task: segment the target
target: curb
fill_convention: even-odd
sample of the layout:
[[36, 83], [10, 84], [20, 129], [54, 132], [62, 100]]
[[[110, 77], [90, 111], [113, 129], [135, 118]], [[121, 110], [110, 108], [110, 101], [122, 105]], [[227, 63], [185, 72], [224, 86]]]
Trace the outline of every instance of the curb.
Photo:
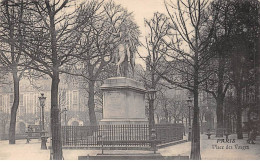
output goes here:
[[[104, 150], [148, 150], [151, 148], [149, 147], [122, 147], [118, 146], [120, 147], [103, 147]], [[63, 146], [62, 149], [76, 149], [93, 150], [101, 150], [101, 146]], [[175, 141], [159, 145], [157, 145], [157, 149], [163, 148], [179, 144], [189, 142], [186, 140], [178, 140], [180, 141]], [[51, 149], [51, 146], [49, 146], [48, 149]]]
[[167, 147], [179, 144], [189, 142], [186, 140], [178, 140], [180, 141], [176, 141], [163, 144], [157, 146], [158, 149]]

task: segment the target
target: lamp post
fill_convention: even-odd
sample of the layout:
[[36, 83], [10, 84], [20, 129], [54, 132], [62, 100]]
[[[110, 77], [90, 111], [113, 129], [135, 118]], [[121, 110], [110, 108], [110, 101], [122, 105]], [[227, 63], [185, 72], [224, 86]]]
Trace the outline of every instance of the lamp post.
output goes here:
[[188, 108], [188, 115], [189, 125], [188, 123], [189, 127], [188, 140], [189, 142], [191, 139], [191, 117], [190, 113], [191, 115], [190, 110], [192, 102], [190, 95], [188, 98], [190, 99], [187, 100]]
[[44, 131], [45, 130], [44, 125], [44, 109], [46, 98], [45, 96], [44, 98], [44, 93], [41, 93], [41, 95], [39, 98], [38, 96], [41, 108], [41, 114], [40, 119], [41, 117], [40, 121], [41, 125], [40, 123], [41, 127], [41, 131]]
[[154, 114], [154, 102], [156, 95], [156, 90], [154, 89], [150, 89], [146, 92], [148, 93], [149, 101], [149, 135], [151, 139], [151, 133], [152, 129], [156, 128], [155, 127]]

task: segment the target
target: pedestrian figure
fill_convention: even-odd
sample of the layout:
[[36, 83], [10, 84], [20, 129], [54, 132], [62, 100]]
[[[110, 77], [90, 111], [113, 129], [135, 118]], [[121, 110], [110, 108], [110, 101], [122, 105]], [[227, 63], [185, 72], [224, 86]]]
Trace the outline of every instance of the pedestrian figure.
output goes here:
[[32, 131], [33, 131], [31, 126], [29, 125], [27, 129], [28, 131], [28, 138], [27, 140], [28, 144], [30, 140], [31, 141], [30, 137], [32, 137]]

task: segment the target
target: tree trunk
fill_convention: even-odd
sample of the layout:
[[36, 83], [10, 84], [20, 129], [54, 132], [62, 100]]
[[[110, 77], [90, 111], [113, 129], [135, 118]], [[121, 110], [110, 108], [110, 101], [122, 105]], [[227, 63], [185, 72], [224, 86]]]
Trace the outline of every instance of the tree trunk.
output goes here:
[[192, 127], [191, 145], [191, 154], [190, 159], [195, 160], [199, 160], [201, 159], [200, 152], [200, 134], [199, 119], [199, 115], [198, 98], [198, 89], [195, 88], [193, 92], [194, 92], [194, 111]]
[[166, 108], [165, 111], [164, 109], [166, 123], [168, 123], [169, 117], [168, 116], [168, 112]]
[[235, 118], [232, 118], [232, 125], [233, 127], [232, 132], [235, 133], [236, 131], [236, 122]]
[[9, 131], [9, 144], [15, 144], [15, 140], [16, 124], [16, 120], [17, 112], [19, 104], [19, 79], [17, 75], [17, 71], [14, 71], [13, 74], [14, 90], [14, 99], [13, 104], [11, 110], [11, 115]]
[[185, 121], [186, 125], [185, 126], [187, 130], [188, 128], [188, 118], [185, 118]]
[[194, 67], [194, 74], [193, 72], [194, 78], [194, 85], [193, 89], [194, 101], [194, 110], [192, 128], [191, 145], [191, 150], [190, 159], [193, 160], [199, 160], [201, 159], [200, 148], [200, 135], [199, 118], [199, 112], [198, 97], [199, 93], [198, 88], [199, 90], [199, 75], [198, 58], [198, 51], [195, 52]]
[[217, 107], [216, 111], [217, 119], [217, 124], [216, 133], [216, 137], [223, 137], [223, 126], [224, 128], [223, 121], [223, 108], [224, 98], [220, 95], [218, 95], [217, 98]]
[[175, 116], [174, 118], [174, 124], [178, 123], [177, 122], [177, 118]]
[[200, 133], [203, 134], [203, 128], [204, 130], [203, 125], [203, 121], [202, 119], [200, 123], [201, 123]]
[[94, 85], [95, 87], [95, 82], [94, 80], [90, 80], [88, 85], [89, 87], [89, 94], [88, 94], [89, 96], [88, 101], [89, 115], [90, 125], [96, 126], [97, 124], [97, 122], [95, 112], [95, 103], [94, 99], [95, 91]]
[[54, 70], [52, 79], [51, 92], [51, 123], [52, 139], [53, 157], [54, 160], [62, 160], [63, 156], [62, 155], [62, 149], [61, 134], [61, 130], [60, 115], [60, 111], [58, 105], [58, 93], [59, 77], [59, 72]]
[[242, 126], [242, 108], [241, 99], [242, 101], [241, 96], [241, 89], [237, 89], [236, 92], [237, 90], [237, 98], [236, 96], [237, 100], [237, 120], [236, 125], [237, 139], [243, 139]]
[[155, 120], [154, 122], [154, 100], [150, 99], [149, 100], [149, 135], [151, 138], [151, 129], [154, 129], [155, 125], [154, 127]]
[[[10, 34], [9, 34], [12, 44], [10, 48], [11, 52], [12, 64], [12, 71], [14, 87], [14, 99], [13, 104], [11, 110], [10, 124], [9, 131], [9, 144], [15, 144], [15, 140], [16, 124], [16, 120], [17, 112], [19, 105], [19, 80], [20, 80], [17, 74], [18, 73], [17, 66], [16, 64], [15, 66], [16, 60], [13, 58], [15, 58], [15, 54], [14, 41], [12, 40], [14, 37], [14, 23], [12, 18], [9, 18], [9, 26]], [[8, 9], [8, 2], [7, 0], [6, 6]]]
[[[259, 121], [260, 119], [260, 109], [259, 111], [260, 105], [260, 29], [258, 29], [259, 33], [258, 31], [258, 40], [257, 47], [255, 66], [255, 75], [256, 73], [255, 78], [255, 98], [256, 104], [255, 109], [257, 110], [258, 116]], [[260, 123], [257, 123], [257, 130], [260, 131]]]
[[51, 124], [52, 138], [53, 158], [55, 160], [61, 160], [63, 159], [62, 150], [61, 131], [61, 127], [60, 112], [58, 104], [59, 104], [58, 99], [58, 88], [60, 80], [59, 77], [59, 67], [60, 62], [58, 57], [57, 48], [56, 32], [55, 25], [55, 14], [56, 13], [53, 12], [49, 13], [50, 23], [51, 46], [52, 54], [52, 62], [53, 64], [52, 73], [51, 98]]
[[216, 137], [223, 137], [224, 118], [223, 117], [223, 108], [225, 93], [223, 89], [224, 85], [224, 81], [225, 67], [225, 59], [226, 59], [224, 54], [220, 53], [219, 53], [218, 70], [218, 78], [217, 93], [217, 97], [216, 101], [217, 105], [216, 112], [217, 120]]

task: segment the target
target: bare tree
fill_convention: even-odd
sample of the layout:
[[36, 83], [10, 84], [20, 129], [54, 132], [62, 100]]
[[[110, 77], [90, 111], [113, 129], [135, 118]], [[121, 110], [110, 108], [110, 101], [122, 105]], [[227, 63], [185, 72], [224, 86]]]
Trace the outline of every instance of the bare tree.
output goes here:
[[240, 1], [236, 1], [233, 3], [236, 13], [233, 17], [234, 17], [236, 26], [232, 29], [233, 35], [232, 34], [233, 46], [233, 50], [231, 56], [231, 73], [232, 83], [235, 87], [237, 108], [236, 107], [237, 125], [236, 127], [237, 131], [237, 139], [243, 139], [242, 126], [242, 111], [243, 107], [242, 102], [242, 89], [250, 85], [250, 81], [252, 78], [255, 83], [254, 74], [256, 73], [255, 70], [252, 74], [248, 73], [251, 68], [252, 70], [255, 63], [256, 57], [256, 53], [258, 37], [259, 23], [258, 17], [259, 13], [259, 2], [247, 0], [242, 2]]
[[[143, 75], [140, 75], [144, 84], [147, 89], [159, 90], [158, 85], [161, 79], [161, 75], [158, 75], [157, 70], [161, 74], [166, 74], [168, 70], [166, 64], [163, 63], [167, 62], [165, 60], [165, 53], [167, 53], [168, 49], [163, 41], [169, 34], [169, 21], [167, 17], [163, 14], [159, 13], [154, 13], [153, 18], [149, 20], [145, 19], [145, 27], [146, 25], [149, 32], [148, 33], [146, 37], [145, 35], [145, 42], [144, 46], [148, 55], [147, 56], [145, 60], [146, 64], [146, 69]], [[149, 123], [149, 129], [155, 128], [154, 127], [154, 122], [155, 124], [154, 115], [154, 111], [155, 109], [154, 104], [154, 100], [156, 99], [150, 99], [148, 96]]]
[[[250, 29], [246, 32], [250, 37], [249, 30], [257, 29], [257, 24], [255, 18], [258, 16], [253, 16], [252, 13], [258, 14], [256, 10], [258, 2], [252, 1], [244, 1], [234, 0], [230, 1], [226, 0], [220, 0], [221, 3], [214, 4], [212, 11], [217, 10], [219, 11], [219, 17], [216, 23], [213, 40], [214, 41], [210, 48], [210, 53], [215, 53], [215, 56], [211, 63], [209, 67], [211, 72], [213, 72], [213, 74], [208, 80], [205, 84], [205, 91], [212, 94], [215, 99], [216, 99], [217, 105], [216, 113], [217, 117], [217, 137], [222, 137], [223, 135], [224, 122], [223, 115], [223, 106], [226, 93], [229, 87], [235, 80], [231, 79], [235, 76], [231, 70], [243, 67], [248, 63], [242, 63], [243, 66], [239, 66], [236, 64], [240, 61], [234, 61], [234, 56], [232, 60], [233, 54], [238, 60], [236, 49], [240, 46], [237, 42], [243, 38], [245, 41], [245, 38], [242, 31], [245, 30]], [[253, 9], [247, 10], [251, 12], [245, 14], [242, 10], [239, 10], [239, 6], [242, 5], [248, 6], [249, 3]], [[251, 23], [245, 23], [253, 25], [250, 27], [245, 27], [248, 26], [240, 22], [246, 22], [247, 17], [242, 16], [238, 16], [241, 14], [246, 15], [250, 15]], [[255, 49], [253, 45], [247, 44], [253, 49]], [[248, 41], [253, 38], [247, 38]], [[254, 8], [254, 3], [256, 3]]]
[[174, 123], [179, 123], [179, 122], [181, 119], [183, 124], [183, 115], [185, 112], [185, 108], [184, 108], [185, 106], [184, 101], [183, 101], [179, 99], [177, 100], [171, 100], [170, 103], [174, 103], [170, 106], [172, 106], [172, 108], [171, 112], [174, 119]]
[[[209, 67], [214, 73], [205, 84], [206, 91], [212, 94], [215, 99], [216, 99], [217, 105], [216, 113], [217, 117], [217, 136], [222, 138], [224, 129], [223, 106], [226, 93], [228, 89], [231, 84], [235, 85], [236, 90], [237, 94], [237, 111], [238, 121], [237, 125], [238, 133], [238, 138], [242, 138], [242, 127], [241, 116], [242, 112], [241, 95], [242, 88], [246, 87], [248, 85], [250, 78], [250, 73], [248, 73], [250, 68], [250, 60], [254, 60], [252, 56], [253, 56], [256, 50], [255, 43], [256, 45], [257, 31], [258, 27], [257, 22], [258, 9], [256, 1], [243, 1], [235, 0], [229, 1], [225, 0], [221, 0], [219, 4], [212, 6], [218, 10], [219, 10], [219, 17], [217, 21], [215, 30], [214, 39], [214, 43], [211, 45], [210, 52], [216, 54]], [[246, 47], [249, 47], [253, 50], [251, 51]], [[249, 54], [249, 58], [244, 56]], [[247, 19], [250, 17], [250, 20]]]
[[[81, 35], [74, 31], [81, 25], [85, 23], [89, 19], [81, 20], [81, 24], [74, 23], [76, 22], [74, 11], [66, 13], [64, 9], [67, 7], [71, 7], [72, 2], [67, 0], [58, 2], [46, 0], [47, 1], [30, 1], [30, 5], [27, 9], [30, 15], [30, 20], [26, 23], [24, 27], [26, 31], [27, 38], [21, 41], [18, 37], [18, 39], [15, 38], [4, 40], [14, 47], [18, 48], [20, 47], [21, 52], [32, 59], [31, 64], [26, 64], [27, 67], [36, 71], [44, 74], [50, 76], [52, 80], [51, 91], [51, 131], [52, 137], [53, 159], [62, 159], [61, 129], [60, 118], [60, 111], [58, 105], [58, 89], [60, 78], [60, 73], [64, 72], [62, 70], [67, 63], [72, 61], [75, 56], [80, 54], [72, 53], [75, 47], [77, 42]], [[2, 41], [4, 39], [1, 37]]]
[[228, 54], [230, 54], [230, 41], [231, 29], [234, 24], [230, 22], [233, 20], [230, 17], [229, 12], [232, 12], [232, 6], [228, 1], [224, 1], [220, 0], [221, 3], [213, 4], [212, 9], [208, 11], [213, 13], [215, 9], [219, 11], [219, 17], [216, 23], [214, 33], [213, 42], [210, 48], [210, 53], [215, 53], [214, 58], [209, 66], [209, 71], [214, 72], [210, 77], [204, 84], [205, 91], [212, 94], [215, 99], [217, 104], [216, 109], [217, 120], [216, 133], [216, 137], [223, 137], [223, 126], [224, 128], [223, 121], [223, 105], [225, 96], [230, 84], [229, 75], [230, 61], [228, 58]]
[[202, 106], [201, 108], [200, 106], [199, 118], [201, 126], [200, 130], [201, 132], [202, 135], [203, 133], [203, 129], [204, 131], [203, 125], [203, 121], [204, 121], [207, 110], [207, 107], [206, 106]]
[[88, 104], [90, 124], [93, 125], [97, 125], [97, 122], [95, 112], [95, 86], [97, 81], [102, 81], [102, 80], [114, 73], [107, 74], [107, 70], [113, 67], [111, 62], [117, 62], [118, 56], [118, 44], [125, 44], [125, 40], [129, 39], [132, 44], [132, 52], [135, 52], [139, 42], [138, 38], [140, 34], [138, 27], [133, 20], [132, 14], [128, 13], [126, 9], [112, 1], [105, 3], [102, 0], [101, 2], [94, 0], [82, 6], [81, 7], [78, 12], [78, 17], [85, 19], [84, 17], [91, 14], [92, 16], [88, 22], [82, 27], [76, 30], [83, 35], [76, 46], [77, 53], [81, 53], [82, 55], [78, 61], [82, 66], [77, 69], [74, 65], [74, 67], [70, 73], [72, 75], [79, 76], [83, 78], [83, 80], [88, 86], [86, 90], [88, 93]]
[[182, 114], [184, 110], [183, 106], [182, 105], [182, 101], [180, 101], [180, 99], [173, 98], [168, 96], [165, 94], [161, 95], [163, 96], [157, 98], [158, 102], [159, 100], [159, 105], [157, 109], [160, 109], [161, 115], [164, 119], [166, 123], [172, 123], [173, 120], [173, 123], [178, 123], [181, 118]]
[[171, 112], [170, 107], [171, 107], [170, 104], [170, 99], [167, 97], [166, 96], [165, 91], [162, 91], [161, 89], [161, 91], [157, 93], [156, 99], [155, 101], [155, 105], [158, 105], [155, 107], [155, 111], [158, 117], [159, 116], [163, 118], [164, 119], [162, 119], [164, 123], [169, 123], [170, 121]]
[[9, 133], [9, 144], [15, 144], [16, 119], [16, 116], [19, 104], [19, 84], [22, 77], [25, 71], [29, 67], [25, 66], [31, 63], [27, 56], [26, 58], [22, 50], [24, 47], [22, 43], [26, 36], [25, 32], [25, 24], [29, 17], [28, 12], [25, 11], [28, 6], [28, 1], [24, 0], [11, 0], [9, 1], [2, 1], [0, 8], [1, 18], [0, 20], [1, 38], [0, 42], [1, 46], [0, 53], [0, 61], [5, 69], [7, 71], [11, 73], [13, 78], [14, 98], [13, 104], [11, 108], [11, 115]]
[[[192, 135], [191, 152], [190, 159], [201, 159], [200, 152], [200, 141], [199, 118], [199, 110], [198, 101], [199, 87], [211, 74], [205, 72], [207, 67], [208, 61], [212, 58], [211, 54], [207, 53], [208, 47], [211, 42], [214, 27], [217, 16], [216, 12], [213, 14], [209, 15], [207, 10], [209, 2], [208, 0], [177, 0], [176, 3], [172, 1], [165, 2], [166, 8], [171, 21], [172, 28], [176, 33], [175, 37], [171, 37], [169, 42], [166, 40], [168, 47], [174, 52], [168, 56], [172, 58], [172, 61], [168, 63], [170, 63], [173, 70], [171, 74], [164, 75], [163, 78], [170, 83], [179, 87], [190, 90], [193, 94], [194, 100], [194, 110], [192, 129]], [[212, 21], [210, 30], [205, 30], [205, 26]]]

